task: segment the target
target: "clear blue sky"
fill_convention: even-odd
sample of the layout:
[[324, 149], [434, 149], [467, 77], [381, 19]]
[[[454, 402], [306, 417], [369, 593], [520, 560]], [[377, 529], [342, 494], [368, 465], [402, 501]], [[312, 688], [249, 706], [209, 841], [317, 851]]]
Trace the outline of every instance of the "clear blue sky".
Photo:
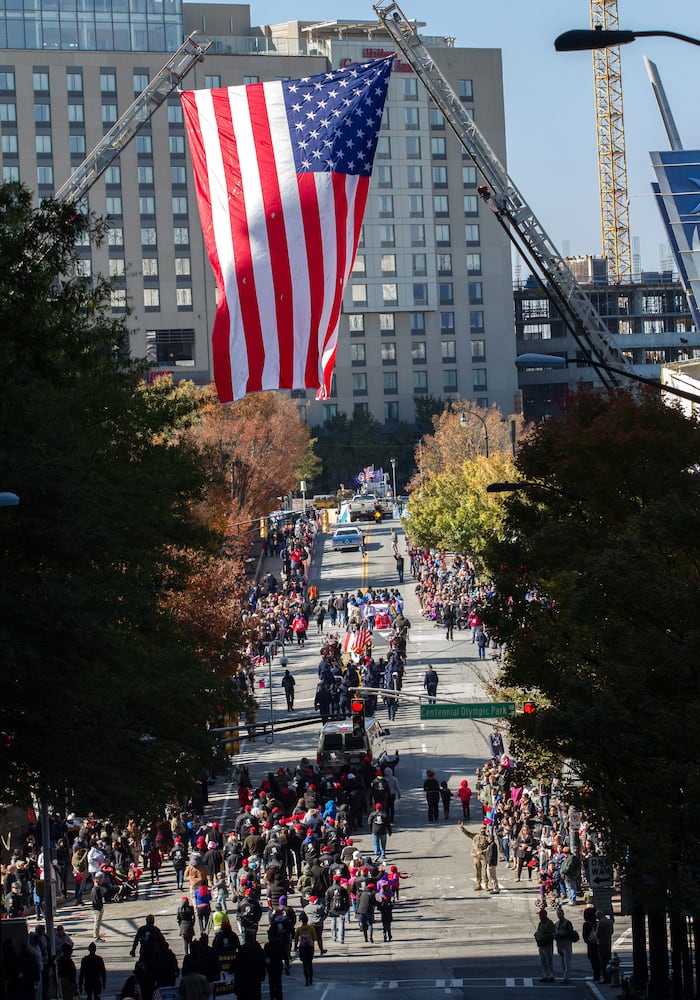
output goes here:
[[[570, 253], [600, 253], [601, 241], [591, 53], [555, 54], [553, 39], [567, 28], [589, 28], [589, 0], [443, 0], [438, 5], [422, 0], [400, 0], [406, 16], [426, 22], [426, 34], [455, 36], [457, 46], [501, 48], [503, 63], [509, 173], [560, 250], [567, 240]], [[647, 38], [621, 48], [631, 235], [641, 238], [642, 266], [649, 271], [659, 268], [659, 244], [666, 242], [659, 215], [649, 190], [653, 175], [648, 152], [669, 147], [648, 80], [642, 56], [646, 55], [657, 64], [685, 148], [700, 148], [700, 118], [697, 98], [700, 75], [700, 48], [670, 39]], [[671, 30], [700, 38], [700, 3], [696, 0], [618, 0], [620, 27], [633, 30]], [[338, 4], [322, 0], [250, 0], [253, 24], [282, 22], [291, 19], [369, 19], [375, 17], [369, 0], [345, 0]]]

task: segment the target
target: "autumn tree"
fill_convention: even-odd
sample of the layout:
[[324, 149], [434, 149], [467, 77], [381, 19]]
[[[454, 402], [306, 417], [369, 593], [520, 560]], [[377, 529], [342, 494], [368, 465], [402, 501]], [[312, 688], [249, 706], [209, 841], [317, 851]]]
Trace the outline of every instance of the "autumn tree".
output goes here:
[[[255, 521], [279, 506], [279, 498], [298, 487], [298, 469], [313, 467], [310, 432], [300, 417], [294, 401], [274, 391], [249, 395], [232, 405], [221, 407], [213, 387], [205, 390], [201, 423], [191, 431], [191, 438], [204, 455], [210, 472], [207, 504], [218, 511], [222, 528], [250, 520]], [[228, 531], [229, 537], [236, 537], [237, 530]]]
[[[665, 908], [677, 922], [683, 912], [699, 913], [700, 893], [697, 864], [700, 822], [700, 549], [700, 425], [654, 395], [617, 391], [607, 396], [581, 390], [566, 401], [559, 419], [542, 424], [519, 452], [516, 465], [524, 485], [506, 500], [504, 529], [486, 550], [485, 559], [496, 581], [496, 595], [485, 613], [487, 625], [496, 630], [506, 650], [503, 684], [540, 695], [534, 734], [516, 722], [513, 734], [523, 753], [537, 768], [540, 749], [572, 761], [582, 785], [575, 791], [638, 902], [648, 907], [653, 940], [652, 997], [665, 996]], [[669, 833], [661, 831], [660, 815], [670, 820]]]

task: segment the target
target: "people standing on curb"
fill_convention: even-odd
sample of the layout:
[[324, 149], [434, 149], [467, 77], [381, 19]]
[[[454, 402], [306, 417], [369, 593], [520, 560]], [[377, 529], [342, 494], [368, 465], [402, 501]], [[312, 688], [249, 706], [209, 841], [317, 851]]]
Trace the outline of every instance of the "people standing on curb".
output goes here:
[[583, 940], [586, 945], [588, 959], [591, 965], [594, 982], [598, 982], [601, 978], [601, 970], [598, 951], [596, 929], [596, 912], [594, 906], [588, 906], [583, 913], [583, 925], [582, 934]]
[[612, 939], [613, 925], [611, 920], [602, 911], [598, 910], [595, 915], [596, 919], [595, 931], [598, 951], [598, 958], [601, 976], [604, 983], [609, 984], [611, 977], [607, 967], [612, 955]]
[[554, 924], [547, 914], [547, 910], [543, 908], [539, 913], [539, 922], [534, 934], [538, 949], [542, 972], [541, 982], [551, 983], [555, 982], [553, 964]]

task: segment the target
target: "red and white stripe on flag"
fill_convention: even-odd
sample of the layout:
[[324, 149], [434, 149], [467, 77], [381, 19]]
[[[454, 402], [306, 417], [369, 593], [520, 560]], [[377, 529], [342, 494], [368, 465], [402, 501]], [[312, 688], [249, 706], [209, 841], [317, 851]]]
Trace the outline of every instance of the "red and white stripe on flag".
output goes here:
[[217, 307], [212, 338], [214, 376], [221, 403], [230, 402], [252, 392], [268, 389], [316, 388], [318, 399], [330, 395], [343, 293], [352, 269], [359, 238], [392, 61], [391, 57], [306, 78], [181, 93], [205, 243], [217, 284]]

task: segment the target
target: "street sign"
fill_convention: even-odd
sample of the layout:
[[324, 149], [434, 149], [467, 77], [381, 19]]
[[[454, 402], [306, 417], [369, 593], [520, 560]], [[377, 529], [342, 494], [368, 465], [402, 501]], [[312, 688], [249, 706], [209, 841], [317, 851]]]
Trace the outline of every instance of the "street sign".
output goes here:
[[587, 862], [587, 873], [588, 881], [592, 889], [603, 888], [610, 888], [612, 885], [612, 866], [608, 858], [599, 856], [591, 856]]
[[434, 704], [420, 705], [420, 720], [474, 719], [479, 718], [504, 718], [515, 714], [515, 703], [509, 702], [489, 703], [441, 704]]
[[600, 910], [604, 913], [610, 916], [613, 914], [612, 891], [611, 887], [593, 888], [593, 905], [596, 910]]

